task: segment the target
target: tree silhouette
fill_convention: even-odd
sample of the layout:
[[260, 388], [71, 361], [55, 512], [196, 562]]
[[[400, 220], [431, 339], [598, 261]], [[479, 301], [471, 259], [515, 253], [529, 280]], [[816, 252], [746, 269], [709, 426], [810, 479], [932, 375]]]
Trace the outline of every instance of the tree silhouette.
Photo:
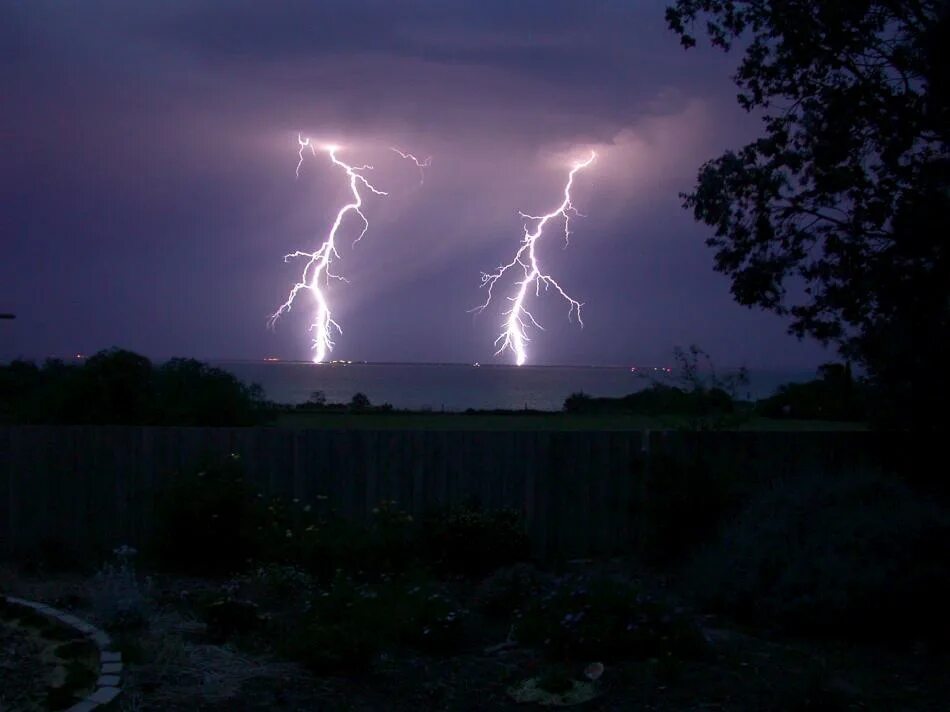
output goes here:
[[715, 249], [715, 268], [731, 277], [733, 297], [743, 305], [763, 307], [791, 317], [790, 331], [837, 344], [845, 355], [862, 363], [887, 399], [890, 413], [904, 416], [903, 424], [924, 425], [944, 420], [950, 319], [950, 264], [946, 237], [950, 232], [950, 168], [947, 64], [938, 58], [950, 38], [948, 3], [931, 0], [679, 0], [667, 9], [667, 22], [686, 48], [694, 46], [693, 27], [699, 23], [714, 45], [728, 52], [735, 45], [744, 51], [735, 76], [741, 106], [762, 115], [765, 136], [702, 165], [694, 191], [684, 196], [684, 205], [715, 231], [707, 243]]

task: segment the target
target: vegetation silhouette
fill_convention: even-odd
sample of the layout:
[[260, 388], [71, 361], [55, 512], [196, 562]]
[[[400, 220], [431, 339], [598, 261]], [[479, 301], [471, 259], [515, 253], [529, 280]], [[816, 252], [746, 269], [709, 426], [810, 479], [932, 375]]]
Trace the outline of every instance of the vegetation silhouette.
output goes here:
[[821, 366], [818, 371], [819, 378], [805, 383], [791, 383], [780, 386], [776, 393], [770, 397], [759, 401], [756, 405], [757, 412], [762, 416], [780, 419], [786, 418], [802, 420], [813, 419], [840, 421], [864, 421], [867, 417], [867, 387], [853, 378], [850, 365], [829, 363]]
[[157, 366], [145, 357], [126, 350], [114, 348], [97, 353], [81, 364], [68, 364], [56, 359], [48, 360], [40, 367], [31, 362], [17, 361], [0, 366], [0, 422], [22, 424], [181, 425], [206, 426], [241, 426], [262, 423], [268, 410], [258, 385], [246, 385], [229, 373], [194, 360], [177, 358]]
[[729, 51], [736, 45], [744, 51], [735, 76], [741, 106], [762, 116], [766, 135], [737, 150], [731, 150], [701, 166], [695, 190], [683, 195], [685, 207], [715, 231], [707, 244], [715, 249], [715, 268], [732, 278], [732, 292], [739, 304], [762, 307], [791, 318], [790, 332], [836, 344], [844, 356], [863, 366], [876, 390], [875, 420], [888, 427], [935, 428], [946, 426], [950, 316], [950, 259], [945, 236], [950, 233], [950, 81], [941, 49], [950, 39], [950, 6], [937, 0], [744, 2], [728, 0], [678, 0], [667, 9], [667, 22], [687, 49], [695, 45], [692, 26], [704, 27], [713, 46]]

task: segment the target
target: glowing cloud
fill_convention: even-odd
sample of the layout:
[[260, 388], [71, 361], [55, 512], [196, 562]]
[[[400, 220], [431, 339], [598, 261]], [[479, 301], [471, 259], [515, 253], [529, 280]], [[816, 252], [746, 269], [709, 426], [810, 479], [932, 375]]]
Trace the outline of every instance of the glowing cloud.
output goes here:
[[525, 344], [529, 339], [526, 332], [529, 323], [539, 329], [544, 330], [525, 306], [529, 288], [533, 285], [535, 296], [540, 296], [541, 287], [555, 289], [569, 304], [568, 319], [576, 315], [579, 324], [583, 327], [581, 316], [582, 303], [569, 296], [555, 279], [541, 270], [536, 252], [536, 246], [547, 223], [554, 218], [564, 217], [565, 247], [570, 242], [570, 216], [580, 214], [573, 205], [571, 191], [576, 174], [594, 161], [596, 154], [593, 150], [587, 159], [573, 163], [563, 192], [563, 200], [557, 208], [549, 213], [539, 216], [519, 213], [527, 221], [537, 221], [532, 232], [525, 222], [523, 240], [512, 261], [500, 266], [494, 273], [482, 273], [481, 286], [486, 287], [488, 293], [485, 302], [472, 311], [481, 312], [491, 304], [494, 286], [510, 269], [522, 268], [524, 278], [516, 283], [515, 295], [507, 298], [512, 304], [511, 309], [504, 313], [503, 330], [495, 341], [497, 356], [508, 348], [514, 353], [517, 365], [523, 365], [526, 360]]
[[[322, 363], [335, 344], [332, 338], [334, 330], [342, 335], [342, 329], [332, 316], [325, 289], [331, 277], [346, 282], [344, 278], [330, 271], [332, 260], [341, 258], [336, 246], [336, 237], [345, 217], [352, 212], [362, 221], [362, 229], [353, 244], [360, 241], [370, 225], [362, 210], [363, 200], [360, 191], [361, 186], [382, 197], [388, 194], [372, 186], [360, 172], [373, 169], [369, 165], [351, 166], [336, 157], [340, 147], [335, 145], [325, 145], [320, 149], [328, 154], [332, 164], [342, 169], [347, 176], [352, 199], [340, 208], [325, 240], [315, 252], [296, 251], [284, 256], [285, 263], [297, 258], [307, 258], [301, 278], [292, 288], [287, 299], [270, 318], [269, 323], [273, 327], [282, 314], [290, 310], [296, 298], [302, 290], [312, 294], [316, 303], [314, 319], [309, 329], [313, 334], [314, 363]], [[305, 139], [298, 135], [299, 159], [296, 169], [298, 178], [304, 159], [304, 150], [309, 149], [312, 155], [316, 156], [316, 148], [309, 138]]]

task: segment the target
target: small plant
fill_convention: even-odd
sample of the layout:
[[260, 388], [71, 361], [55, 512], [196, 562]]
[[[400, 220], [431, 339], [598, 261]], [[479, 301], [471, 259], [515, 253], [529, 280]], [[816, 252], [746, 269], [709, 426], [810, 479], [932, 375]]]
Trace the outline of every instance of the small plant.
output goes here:
[[485, 510], [473, 505], [462, 505], [428, 517], [423, 528], [424, 542], [428, 548], [430, 557], [436, 567], [447, 572], [475, 576], [484, 575], [498, 568], [528, 559], [529, 544], [521, 513], [513, 509]]
[[147, 626], [149, 610], [148, 593], [152, 583], [147, 577], [143, 582], [139, 580], [134, 567], [134, 558], [137, 553], [134, 548], [124, 545], [112, 551], [116, 560], [106, 563], [93, 578], [89, 589], [90, 600], [98, 618], [106, 628], [116, 631], [124, 631], [133, 630]]
[[257, 605], [253, 602], [228, 597], [217, 600], [209, 605], [204, 612], [208, 639], [215, 643], [223, 643], [237, 637], [250, 635], [256, 629], [260, 621]]
[[544, 584], [544, 577], [533, 565], [523, 563], [499, 569], [492, 574], [478, 586], [474, 598], [477, 608], [490, 616], [510, 617], [514, 610], [524, 607], [530, 599], [538, 595]]
[[454, 603], [445, 595], [431, 586], [416, 585], [408, 588], [404, 595], [400, 595], [398, 586], [395, 593], [390, 599], [394, 613], [400, 617], [401, 623], [397, 635], [399, 640], [431, 654], [448, 654], [456, 651], [462, 642], [467, 611]]
[[284, 564], [270, 563], [255, 568], [245, 579], [245, 583], [253, 587], [261, 589], [265, 597], [284, 598], [294, 599], [302, 595], [309, 594], [313, 586], [312, 578], [307, 572], [296, 566]]
[[317, 674], [361, 672], [369, 669], [382, 651], [395, 647], [409, 646], [426, 653], [443, 655], [455, 652], [463, 641], [468, 612], [454, 602], [432, 583], [424, 580], [388, 579], [374, 583], [361, 582], [340, 570], [330, 584], [316, 592], [302, 619], [274, 623], [283, 627], [276, 631], [283, 653], [301, 661]]
[[389, 638], [389, 633], [394, 623], [389, 611], [384, 611], [378, 602], [378, 593], [365, 584], [359, 584], [341, 571], [337, 573], [332, 582], [313, 597], [307, 616], [288, 628], [278, 631], [281, 649], [284, 654], [298, 660], [316, 674], [356, 673], [368, 670]]
[[585, 577], [569, 577], [560, 580], [543, 595], [533, 601], [515, 617], [515, 636], [520, 642], [537, 645], [552, 659], [581, 661], [590, 659], [647, 658], [668, 654], [688, 656], [700, 653], [705, 645], [701, 630], [681, 610], [673, 609], [627, 583], [610, 579], [589, 579]]

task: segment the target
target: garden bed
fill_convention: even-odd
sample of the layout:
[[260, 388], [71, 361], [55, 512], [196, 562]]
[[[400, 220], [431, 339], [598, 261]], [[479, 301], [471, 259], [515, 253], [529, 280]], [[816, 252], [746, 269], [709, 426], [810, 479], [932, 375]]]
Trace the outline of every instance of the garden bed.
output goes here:
[[0, 709], [23, 710], [59, 710], [69, 708], [85, 699], [96, 691], [100, 668], [100, 650], [96, 643], [74, 627], [65, 624], [26, 605], [9, 601], [0, 595], [0, 670], [4, 681], [0, 697]]
[[[457, 639], [443, 639], [446, 649], [426, 649], [426, 644], [378, 631], [370, 610], [348, 633], [366, 635], [376, 647], [364, 657], [348, 658], [351, 669], [319, 669], [327, 660], [288, 656], [286, 641], [269, 634], [282, 615], [293, 615], [296, 587], [310, 584], [290, 571], [257, 569], [227, 580], [154, 576], [146, 603], [148, 616], [134, 636], [120, 634], [117, 641], [127, 661], [121, 708], [131, 710], [227, 710], [304, 709], [401, 710], [440, 709], [463, 710], [524, 708], [511, 695], [527, 681], [568, 676], [592, 687], [596, 696], [582, 707], [590, 710], [795, 709], [885, 709], [938, 710], [950, 694], [950, 683], [945, 678], [947, 658], [919, 647], [899, 650], [769, 639], [704, 616], [693, 616], [706, 642], [703, 651], [661, 650], [629, 655], [604, 649], [603, 671], [593, 683], [584, 675], [592, 660], [569, 648], [554, 650], [541, 639], [530, 644], [517, 639], [517, 628], [503, 612], [505, 596], [496, 596], [498, 607], [486, 606], [486, 594], [499, 585], [499, 574], [480, 581], [451, 578], [426, 582], [431, 589], [466, 612]], [[43, 709], [42, 696], [55, 666], [37, 666], [28, 661], [43, 659], [44, 643], [6, 620], [2, 626], [3, 709]], [[7, 572], [1, 582], [11, 591], [45, 591], [52, 601], [60, 589], [75, 588], [75, 581], [48, 576], [38, 579]], [[560, 577], [538, 573], [550, 585], [597, 580], [625, 567], [617, 565]], [[210, 612], [219, 601], [244, 601], [256, 615], [241, 622], [241, 607], [233, 608], [230, 623]], [[407, 580], [376, 583], [363, 592], [390, 585], [404, 599], [420, 583]], [[72, 596], [78, 612], [95, 620], [93, 597]], [[655, 600], [661, 584], [641, 581], [637, 584]], [[319, 584], [313, 592], [335, 594]]]

